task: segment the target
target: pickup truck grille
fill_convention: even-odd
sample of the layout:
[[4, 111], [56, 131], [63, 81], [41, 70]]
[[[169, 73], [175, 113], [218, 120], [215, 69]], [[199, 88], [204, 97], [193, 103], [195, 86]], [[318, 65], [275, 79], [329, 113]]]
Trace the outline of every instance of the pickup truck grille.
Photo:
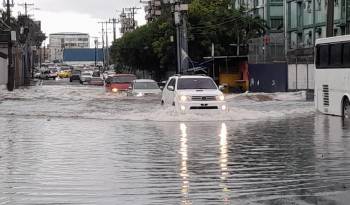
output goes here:
[[216, 101], [216, 96], [192, 96], [192, 101]]

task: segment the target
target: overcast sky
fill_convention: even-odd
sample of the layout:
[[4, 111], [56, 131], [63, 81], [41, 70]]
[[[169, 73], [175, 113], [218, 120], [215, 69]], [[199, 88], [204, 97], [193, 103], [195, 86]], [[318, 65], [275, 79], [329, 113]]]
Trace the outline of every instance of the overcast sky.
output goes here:
[[[143, 8], [138, 11], [137, 19], [142, 26], [145, 22], [143, 5], [137, 0], [15, 0], [14, 16], [18, 14], [18, 12], [24, 13], [24, 9], [18, 5], [25, 2], [30, 3], [34, 3], [36, 9], [31, 9], [34, 7], [29, 7], [29, 13], [34, 15], [34, 19], [42, 21], [42, 29], [48, 37], [50, 33], [63, 32], [80, 32], [89, 33], [91, 37], [97, 36], [101, 37], [101, 26], [97, 23], [103, 20], [107, 20], [113, 17], [118, 17], [119, 15], [117, 12], [122, 10], [122, 8], [135, 6]], [[112, 40], [112, 25], [109, 25], [110, 31], [109, 39]], [[119, 31], [119, 24], [118, 27], [118, 36], [120, 36]]]

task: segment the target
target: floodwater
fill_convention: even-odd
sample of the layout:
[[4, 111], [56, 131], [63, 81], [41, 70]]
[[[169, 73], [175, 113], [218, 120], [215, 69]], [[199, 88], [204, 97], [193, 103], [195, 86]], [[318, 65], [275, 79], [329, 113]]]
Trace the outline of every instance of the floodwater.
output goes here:
[[350, 197], [350, 125], [343, 124], [340, 118], [321, 115], [314, 112], [313, 103], [303, 101], [303, 93], [273, 94], [248, 94], [227, 96], [230, 111], [226, 114], [204, 113], [178, 114], [170, 107], [161, 107], [158, 98], [142, 99], [105, 93], [103, 88], [67, 84], [50, 86], [46, 85], [17, 90], [13, 94], [0, 90], [0, 204], [18, 205], [57, 204], [143, 204], [218, 204], [307, 205], [311, 204], [334, 205], [348, 205]]

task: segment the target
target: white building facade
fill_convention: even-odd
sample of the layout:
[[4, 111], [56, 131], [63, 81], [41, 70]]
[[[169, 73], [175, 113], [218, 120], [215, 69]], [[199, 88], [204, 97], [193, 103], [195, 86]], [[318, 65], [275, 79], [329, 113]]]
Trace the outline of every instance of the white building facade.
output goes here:
[[63, 50], [66, 48], [89, 48], [90, 46], [90, 38], [89, 34], [83, 33], [55, 33], [49, 35], [49, 44], [48, 46], [49, 56], [48, 58], [50, 62], [54, 62], [54, 61], [58, 62], [62, 62], [63, 60]]

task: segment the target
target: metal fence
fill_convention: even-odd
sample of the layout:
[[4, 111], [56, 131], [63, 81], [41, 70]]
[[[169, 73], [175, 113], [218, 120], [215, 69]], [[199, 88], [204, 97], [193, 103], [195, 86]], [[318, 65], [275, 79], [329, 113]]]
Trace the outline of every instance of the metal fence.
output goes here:
[[251, 39], [249, 41], [249, 56], [248, 54], [249, 63], [254, 64], [262, 64], [280, 62], [286, 62], [285, 49], [285, 38], [283, 33], [279, 33], [277, 34], [273, 34], [267, 35], [263, 37]]
[[288, 89], [291, 90], [313, 90], [315, 85], [314, 81], [315, 73], [315, 69], [314, 60], [313, 56], [309, 55], [311, 56], [290, 56], [288, 60]]

